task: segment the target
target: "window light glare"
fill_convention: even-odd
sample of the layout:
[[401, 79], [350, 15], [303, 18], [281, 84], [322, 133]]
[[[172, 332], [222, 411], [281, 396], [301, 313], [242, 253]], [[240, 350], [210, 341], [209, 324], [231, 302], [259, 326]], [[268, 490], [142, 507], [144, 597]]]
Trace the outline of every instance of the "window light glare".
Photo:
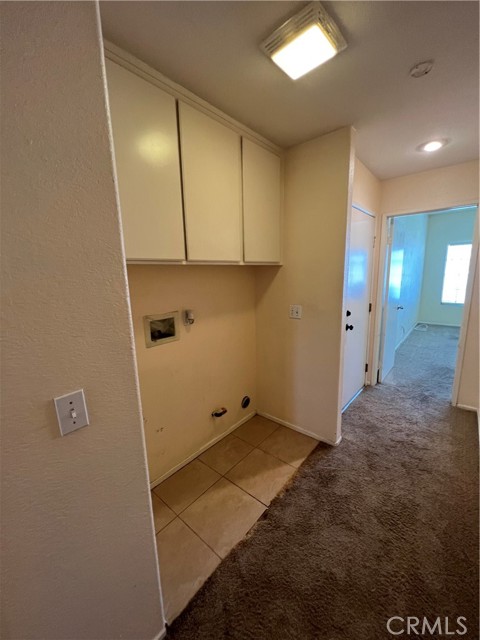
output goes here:
[[437, 141], [433, 141], [423, 144], [422, 147], [421, 147], [423, 151], [428, 152], [433, 152], [437, 150], [438, 150], [444, 146], [444, 142], [443, 141], [435, 140]]
[[312, 25], [306, 29], [272, 55], [272, 60], [288, 75], [293, 79], [297, 79], [333, 57], [337, 54], [337, 50], [323, 31], [318, 25]]
[[442, 304], [464, 304], [472, 249], [472, 244], [448, 244], [447, 253], [445, 262], [444, 275], [441, 300]]

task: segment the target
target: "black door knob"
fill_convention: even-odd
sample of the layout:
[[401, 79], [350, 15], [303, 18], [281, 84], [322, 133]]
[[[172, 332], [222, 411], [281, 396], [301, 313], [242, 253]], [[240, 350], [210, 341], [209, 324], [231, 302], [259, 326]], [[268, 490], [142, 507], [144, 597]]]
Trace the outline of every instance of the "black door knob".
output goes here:
[[351, 312], [352, 311], [348, 310], [347, 309], [346, 314], [347, 317], [351, 316]]
[[350, 324], [351, 325], [347, 324], [346, 325], [346, 331], [351, 330], [355, 329], [354, 328], [354, 326]]

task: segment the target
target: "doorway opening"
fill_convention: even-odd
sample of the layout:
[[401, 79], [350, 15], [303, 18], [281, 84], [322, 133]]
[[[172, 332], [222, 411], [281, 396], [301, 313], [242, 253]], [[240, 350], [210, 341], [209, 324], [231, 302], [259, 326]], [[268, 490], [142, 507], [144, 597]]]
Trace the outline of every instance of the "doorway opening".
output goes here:
[[427, 383], [429, 392], [447, 399], [451, 398], [458, 349], [465, 305], [469, 299], [469, 283], [472, 279], [474, 262], [472, 248], [477, 207], [471, 206], [439, 211], [387, 217], [387, 237], [383, 286], [379, 361], [377, 382], [399, 386], [414, 383], [421, 389]]

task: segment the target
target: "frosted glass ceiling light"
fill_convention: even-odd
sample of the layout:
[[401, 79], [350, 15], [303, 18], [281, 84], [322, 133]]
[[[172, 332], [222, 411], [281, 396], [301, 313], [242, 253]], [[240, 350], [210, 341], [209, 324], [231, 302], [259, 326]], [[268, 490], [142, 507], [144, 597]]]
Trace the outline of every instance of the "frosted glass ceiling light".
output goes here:
[[448, 141], [445, 138], [440, 140], [436, 140], [421, 144], [417, 149], [418, 151], [430, 153], [438, 150], [446, 145]]
[[427, 152], [431, 152], [435, 151], [439, 149], [443, 146], [442, 142], [438, 141], [433, 141], [428, 143], [427, 143], [423, 146], [423, 150]]
[[301, 11], [287, 21], [262, 43], [262, 49], [283, 71], [293, 79], [297, 79], [332, 58], [339, 52], [346, 48], [347, 44], [333, 21], [319, 2], [312, 2]]

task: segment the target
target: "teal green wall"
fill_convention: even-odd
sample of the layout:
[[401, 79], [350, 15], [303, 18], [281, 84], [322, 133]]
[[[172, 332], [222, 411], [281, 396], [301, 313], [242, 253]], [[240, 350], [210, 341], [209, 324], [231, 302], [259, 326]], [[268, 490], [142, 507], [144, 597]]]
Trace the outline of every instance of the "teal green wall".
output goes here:
[[428, 215], [427, 237], [425, 255], [422, 289], [418, 321], [424, 323], [440, 324], [461, 326], [464, 305], [442, 304], [441, 297], [445, 262], [448, 244], [457, 243], [467, 243], [472, 242], [476, 211], [476, 207], [469, 207], [456, 212], [437, 213]]

